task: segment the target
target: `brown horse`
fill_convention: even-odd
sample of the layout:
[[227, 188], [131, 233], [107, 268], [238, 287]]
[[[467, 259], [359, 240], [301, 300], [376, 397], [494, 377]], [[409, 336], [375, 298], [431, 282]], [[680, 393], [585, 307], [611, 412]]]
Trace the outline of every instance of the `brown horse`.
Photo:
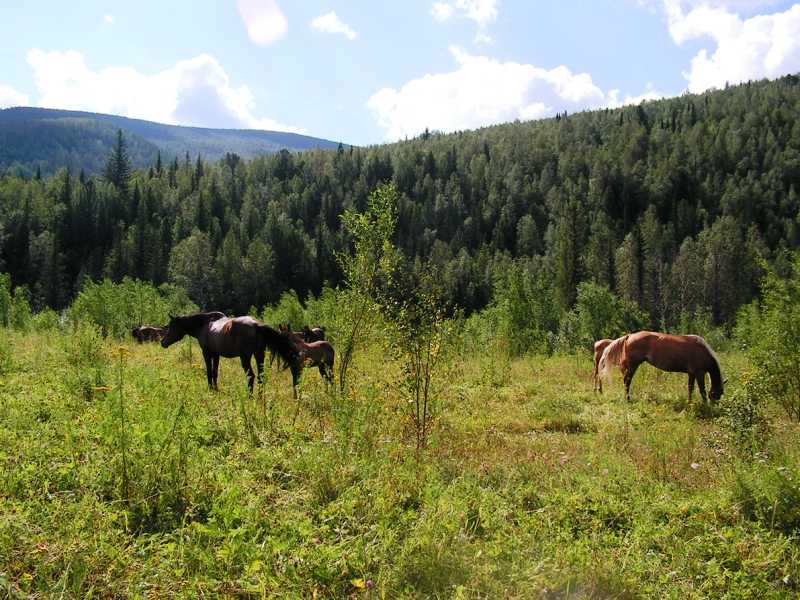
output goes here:
[[208, 384], [211, 389], [217, 389], [219, 357], [233, 358], [238, 357], [247, 376], [248, 384], [252, 393], [255, 378], [251, 363], [251, 357], [255, 357], [258, 377], [261, 377], [266, 349], [277, 355], [285, 364], [290, 365], [298, 360], [298, 350], [276, 330], [249, 316], [244, 317], [230, 318], [219, 312], [212, 312], [178, 316], [171, 316], [167, 331], [161, 343], [162, 347], [166, 348], [188, 335], [196, 338], [202, 351], [206, 366]]
[[643, 331], [624, 336], [615, 340], [607, 346], [600, 360], [599, 367], [603, 377], [610, 377], [610, 365], [619, 365], [622, 373], [627, 397], [629, 398], [630, 383], [637, 369], [644, 361], [659, 369], [669, 372], [679, 372], [688, 374], [688, 396], [690, 401], [696, 380], [702, 398], [706, 402], [705, 375], [709, 374], [711, 385], [708, 396], [714, 401], [718, 400], [723, 394], [724, 383], [718, 358], [707, 342], [699, 336], [693, 335], [680, 336]]
[[296, 386], [303, 368], [317, 366], [322, 377], [330, 383], [333, 379], [333, 371], [335, 354], [332, 345], [324, 340], [308, 343], [298, 339], [287, 325], [279, 325], [280, 333], [287, 341], [291, 340], [298, 352], [298, 358], [293, 361], [286, 361], [288, 367], [291, 371], [293, 379], [293, 397], [297, 398]]
[[132, 335], [137, 342], [141, 344], [146, 341], [160, 341], [166, 332], [166, 327], [156, 327], [142, 326], [132, 329]]
[[318, 341], [325, 341], [325, 327], [316, 327], [312, 329], [307, 326], [302, 327], [302, 333], [303, 341], [307, 343], [312, 343]]
[[598, 366], [603, 353], [607, 346], [612, 343], [612, 339], [602, 339], [594, 343], [594, 360], [593, 383], [593, 391], [599, 391], [602, 395], [602, 377], [601, 379]]

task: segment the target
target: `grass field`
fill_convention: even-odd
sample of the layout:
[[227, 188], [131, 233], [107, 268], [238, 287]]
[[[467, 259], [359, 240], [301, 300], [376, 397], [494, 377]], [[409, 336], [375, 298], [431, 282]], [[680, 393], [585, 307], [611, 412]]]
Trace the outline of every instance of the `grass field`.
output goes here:
[[606, 384], [603, 396], [592, 393], [591, 355], [506, 359], [492, 354], [458, 357], [436, 376], [441, 387], [427, 450], [417, 452], [407, 404], [397, 391], [395, 366], [376, 345], [358, 357], [347, 396], [325, 386], [316, 371], [305, 372], [299, 401], [292, 401], [290, 375], [269, 370], [261, 397], [250, 396], [238, 360], [221, 360], [219, 392], [208, 392], [196, 341], [184, 341], [169, 349], [102, 338], [95, 329], [84, 327], [75, 332], [4, 333], [0, 346], [0, 597], [19, 598], [344, 598], [792, 598], [800, 592], [800, 497], [798, 459], [800, 426], [766, 406], [764, 425], [742, 413], [749, 369], [745, 355], [721, 355], [724, 375], [730, 379], [718, 410], [685, 402], [686, 376], [661, 373], [645, 365], [633, 380], [631, 402], [625, 401], [619, 379]]

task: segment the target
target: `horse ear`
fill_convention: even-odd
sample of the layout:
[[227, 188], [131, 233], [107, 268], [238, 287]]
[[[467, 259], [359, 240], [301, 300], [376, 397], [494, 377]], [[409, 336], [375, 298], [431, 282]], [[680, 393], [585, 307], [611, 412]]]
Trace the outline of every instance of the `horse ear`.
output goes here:
[[728, 378], [727, 378], [725, 379], [724, 379], [722, 383], [723, 383], [723, 385], [727, 384]]

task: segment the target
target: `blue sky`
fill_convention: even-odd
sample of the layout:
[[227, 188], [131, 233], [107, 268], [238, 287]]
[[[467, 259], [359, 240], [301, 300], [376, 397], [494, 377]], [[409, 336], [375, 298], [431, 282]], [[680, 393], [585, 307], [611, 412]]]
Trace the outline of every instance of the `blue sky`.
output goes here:
[[415, 136], [426, 128], [446, 132], [622, 104], [704, 90], [750, 79], [773, 78], [800, 71], [800, 4], [773, 0], [371, 0], [167, 0], [107, 1], [93, 0], [0, 0], [0, 107], [31, 106], [94, 111], [181, 125], [229, 128], [257, 128], [295, 132], [356, 145], [372, 145]]

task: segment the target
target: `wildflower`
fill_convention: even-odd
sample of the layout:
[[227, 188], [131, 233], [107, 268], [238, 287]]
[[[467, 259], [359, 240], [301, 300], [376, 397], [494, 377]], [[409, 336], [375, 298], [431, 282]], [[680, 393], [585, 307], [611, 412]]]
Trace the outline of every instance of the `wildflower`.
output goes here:
[[365, 583], [366, 588], [370, 589], [372, 588], [374, 584], [373, 584], [372, 580], [367, 580]]
[[690, 465], [692, 469], [696, 469], [699, 468], [700, 464], [696, 462], [694, 462]]

